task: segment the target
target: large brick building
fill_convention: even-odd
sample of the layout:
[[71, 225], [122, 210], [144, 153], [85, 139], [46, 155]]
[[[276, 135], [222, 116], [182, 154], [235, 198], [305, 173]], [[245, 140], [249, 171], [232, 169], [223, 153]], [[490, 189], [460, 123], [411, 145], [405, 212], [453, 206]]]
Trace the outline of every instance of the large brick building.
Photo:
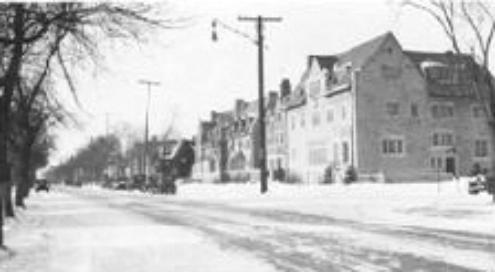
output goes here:
[[478, 102], [488, 97], [486, 90], [474, 83], [472, 71], [476, 66], [471, 56], [448, 53], [431, 53], [407, 51], [402, 48], [392, 33], [387, 33], [340, 54], [328, 56], [309, 56], [307, 69], [292, 94], [287, 107], [288, 163], [289, 171], [303, 181], [314, 183], [321, 182], [325, 167], [332, 165], [336, 178], [341, 178], [345, 169], [352, 165], [356, 168], [361, 178], [366, 179], [397, 181], [431, 179], [446, 172], [454, 172], [458, 174], [467, 174], [475, 162], [486, 168], [491, 164], [490, 132], [483, 106]]

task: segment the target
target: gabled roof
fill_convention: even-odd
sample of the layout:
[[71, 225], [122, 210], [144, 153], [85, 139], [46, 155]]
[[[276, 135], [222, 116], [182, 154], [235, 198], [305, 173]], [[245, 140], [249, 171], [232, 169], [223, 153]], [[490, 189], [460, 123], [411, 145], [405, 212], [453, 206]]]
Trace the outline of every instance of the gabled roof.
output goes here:
[[395, 37], [391, 31], [386, 33], [365, 42], [354, 47], [349, 50], [338, 55], [338, 63], [343, 64], [351, 61], [353, 68], [361, 67], [366, 64], [368, 60], [381, 46], [386, 40], [390, 38], [395, 39]]

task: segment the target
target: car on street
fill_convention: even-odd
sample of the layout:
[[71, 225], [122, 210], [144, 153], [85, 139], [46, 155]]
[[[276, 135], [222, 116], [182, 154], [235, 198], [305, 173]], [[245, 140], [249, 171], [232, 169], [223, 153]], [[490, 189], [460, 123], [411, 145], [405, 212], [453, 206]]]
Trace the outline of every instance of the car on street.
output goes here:
[[49, 192], [50, 186], [48, 180], [44, 179], [37, 179], [35, 182], [35, 191], [37, 192], [42, 191]]

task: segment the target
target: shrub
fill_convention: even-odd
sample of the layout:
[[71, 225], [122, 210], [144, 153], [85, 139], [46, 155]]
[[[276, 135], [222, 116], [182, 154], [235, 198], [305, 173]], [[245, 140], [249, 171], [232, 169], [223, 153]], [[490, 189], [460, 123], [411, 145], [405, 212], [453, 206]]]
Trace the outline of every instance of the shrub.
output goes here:
[[356, 168], [352, 166], [349, 166], [345, 172], [344, 183], [347, 184], [353, 183], [357, 181], [358, 178]]
[[284, 181], [285, 179], [285, 170], [283, 168], [279, 168], [274, 171], [273, 172], [273, 179], [279, 181]]
[[479, 163], [474, 163], [472, 167], [470, 172], [471, 176], [475, 176], [482, 173], [482, 171], [481, 167]]
[[330, 165], [326, 167], [324, 173], [323, 183], [328, 184], [330, 184], [334, 182], [333, 175], [333, 167]]

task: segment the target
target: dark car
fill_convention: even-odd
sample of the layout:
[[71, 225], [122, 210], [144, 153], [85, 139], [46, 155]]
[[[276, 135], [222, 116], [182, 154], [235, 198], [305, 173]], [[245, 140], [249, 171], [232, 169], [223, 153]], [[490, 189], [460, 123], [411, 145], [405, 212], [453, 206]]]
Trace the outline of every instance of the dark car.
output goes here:
[[49, 192], [49, 182], [45, 179], [37, 179], [35, 185], [35, 191], [37, 192], [42, 191]]

